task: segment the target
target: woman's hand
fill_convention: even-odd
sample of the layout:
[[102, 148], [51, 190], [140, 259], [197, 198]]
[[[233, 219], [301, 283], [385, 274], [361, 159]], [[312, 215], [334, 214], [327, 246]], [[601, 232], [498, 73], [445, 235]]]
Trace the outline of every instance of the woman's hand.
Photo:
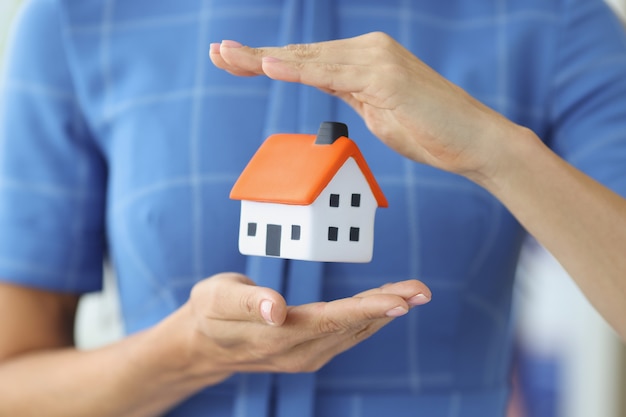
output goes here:
[[245, 276], [233, 273], [225, 273], [216, 275], [197, 284], [192, 291], [189, 302], [178, 312], [185, 313], [182, 323], [187, 329], [185, 356], [190, 362], [185, 366], [195, 376], [208, 378], [208, 383], [216, 383], [236, 372], [309, 372], [317, 370], [335, 356], [369, 337], [396, 317], [406, 314], [412, 306], [423, 304], [430, 300], [431, 294], [428, 288], [419, 281], [413, 280], [390, 284], [358, 294], [352, 297], [329, 302], [321, 302], [297, 306], [287, 306], [282, 296], [271, 289], [257, 286]]
[[390, 37], [382, 33], [372, 33], [352, 38], [326, 42], [278, 47], [250, 48], [233, 41], [224, 41], [220, 44], [212, 44], [210, 56], [215, 65], [235, 75], [248, 76], [264, 74], [273, 79], [308, 84], [339, 97], [353, 107], [364, 120], [372, 133], [397, 152], [416, 161], [478, 179], [497, 170], [499, 146], [507, 143], [502, 138], [510, 136], [511, 130], [518, 127], [471, 97], [460, 88], [446, 80]]

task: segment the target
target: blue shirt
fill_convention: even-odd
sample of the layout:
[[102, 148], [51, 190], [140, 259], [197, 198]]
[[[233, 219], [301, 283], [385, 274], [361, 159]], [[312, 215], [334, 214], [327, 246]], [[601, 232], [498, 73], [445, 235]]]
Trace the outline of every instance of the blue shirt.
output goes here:
[[[305, 42], [353, 36], [377, 30], [390, 34], [441, 74], [510, 119], [533, 130], [562, 157], [620, 193], [626, 193], [626, 39], [620, 24], [600, 0], [415, 1], [397, 0], [219, 0], [194, 1], [34, 0], [27, 5], [15, 34], [0, 98], [0, 277], [9, 282], [51, 290], [82, 293], [100, 289], [103, 259], [110, 256], [117, 272], [125, 326], [129, 333], [151, 326], [184, 303], [194, 283], [219, 271], [246, 271], [261, 284], [286, 289], [289, 303], [337, 299], [391, 281], [419, 278], [431, 287], [434, 300], [390, 324], [370, 339], [339, 356], [314, 375], [241, 375], [201, 392], [167, 414], [173, 416], [355, 416], [503, 416], [507, 401], [511, 346], [510, 312], [513, 278], [524, 231], [507, 210], [485, 190], [463, 178], [406, 160], [379, 143], [349, 107], [308, 87], [271, 81], [264, 77], [238, 78], [214, 68], [208, 59], [209, 43], [231, 38], [255, 46]], [[262, 140], [274, 132], [315, 132], [323, 119], [346, 122], [391, 205], [377, 213], [373, 262], [366, 264], [321, 264], [243, 257], [237, 250], [239, 203], [228, 198], [230, 188]]]

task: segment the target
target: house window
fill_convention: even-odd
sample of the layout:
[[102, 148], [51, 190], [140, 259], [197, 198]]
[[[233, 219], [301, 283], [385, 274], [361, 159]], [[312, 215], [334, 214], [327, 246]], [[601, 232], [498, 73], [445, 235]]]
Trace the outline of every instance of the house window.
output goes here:
[[292, 225], [291, 228], [291, 240], [300, 240], [301, 230], [301, 226], [299, 225]]
[[354, 207], [360, 207], [361, 195], [362, 194], [354, 193], [351, 197], [351, 206]]
[[351, 227], [350, 229], [349, 240], [354, 242], [358, 242], [359, 240], [359, 236], [360, 228], [356, 227]]
[[339, 207], [339, 194], [330, 194], [330, 207]]
[[252, 237], [256, 236], [257, 227], [257, 223], [249, 222], [247, 228], [247, 235]]
[[328, 228], [328, 240], [331, 241], [337, 241], [338, 239], [338, 228], [336, 227], [332, 227], [332, 226]]

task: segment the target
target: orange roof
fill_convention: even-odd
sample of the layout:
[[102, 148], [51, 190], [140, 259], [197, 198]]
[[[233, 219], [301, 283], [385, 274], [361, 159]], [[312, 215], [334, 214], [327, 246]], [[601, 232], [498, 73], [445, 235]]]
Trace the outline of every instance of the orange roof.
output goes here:
[[307, 134], [276, 134], [269, 137], [261, 146], [246, 167], [233, 187], [230, 194], [231, 199], [299, 205], [311, 205], [349, 157], [354, 159], [364, 175], [377, 202], [379, 207], [387, 207], [388, 203], [383, 193], [356, 144], [348, 138], [342, 136], [332, 144], [326, 145], [315, 144], [316, 135]]

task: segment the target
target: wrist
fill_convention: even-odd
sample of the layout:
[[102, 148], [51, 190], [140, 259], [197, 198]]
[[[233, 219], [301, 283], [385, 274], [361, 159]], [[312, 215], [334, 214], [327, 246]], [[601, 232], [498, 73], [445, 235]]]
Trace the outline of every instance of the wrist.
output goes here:
[[162, 384], [168, 385], [172, 389], [189, 394], [208, 386], [218, 384], [232, 375], [228, 372], [220, 369], [217, 363], [211, 363], [204, 354], [201, 359], [197, 353], [197, 340], [199, 331], [195, 325], [195, 320], [189, 304], [185, 304], [161, 322], [152, 328], [148, 329], [144, 335], [145, 340], [142, 345], [145, 351], [147, 366], [159, 371], [157, 376]]
[[497, 196], [510, 187], [517, 176], [524, 175], [530, 163], [535, 163], [536, 159], [546, 147], [532, 130], [506, 120], [505, 126], [496, 126], [490, 136], [491, 138], [485, 158], [479, 169], [466, 173], [466, 177]]

